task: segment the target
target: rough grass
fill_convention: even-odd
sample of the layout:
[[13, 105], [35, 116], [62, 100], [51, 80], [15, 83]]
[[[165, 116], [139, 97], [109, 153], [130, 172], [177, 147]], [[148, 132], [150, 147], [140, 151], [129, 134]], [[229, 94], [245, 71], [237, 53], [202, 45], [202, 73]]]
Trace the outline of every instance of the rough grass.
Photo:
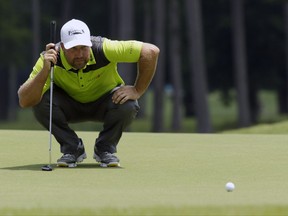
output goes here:
[[134, 207], [123, 209], [107, 208], [94, 210], [82, 209], [49, 209], [45, 208], [39, 209], [40, 208], [30, 209], [4, 209], [1, 211], [1, 215], [38, 216], [45, 216], [50, 215], [57, 216], [62, 215], [77, 216], [81, 215], [90, 216], [143, 216], [161, 216], [165, 215], [174, 216], [219, 216], [229, 216], [233, 215], [238, 216], [286, 216], [288, 211], [288, 206], [184, 206], [180, 208], [171, 207], [167, 206], [157, 206], [159, 207], [144, 208], [140, 208]]
[[254, 126], [245, 128], [230, 130], [225, 131], [222, 133], [231, 134], [287, 134], [288, 130], [288, 121], [284, 121], [282, 122], [266, 124], [261, 124]]

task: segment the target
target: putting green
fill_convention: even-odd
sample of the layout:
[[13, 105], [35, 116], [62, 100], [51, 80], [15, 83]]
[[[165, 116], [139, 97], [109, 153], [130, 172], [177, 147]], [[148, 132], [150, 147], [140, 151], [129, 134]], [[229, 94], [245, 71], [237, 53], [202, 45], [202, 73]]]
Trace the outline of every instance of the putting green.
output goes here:
[[[48, 146], [49, 134], [45, 131], [25, 131], [1, 130], [0, 153], [0, 215], [111, 215], [220, 215], [238, 215], [242, 214], [265, 215], [288, 215], [288, 174], [287, 170], [288, 160], [288, 135], [247, 135], [219, 134], [176, 134], [142, 133], [124, 133], [117, 154], [121, 161], [122, 168], [99, 168], [92, 157], [95, 138], [98, 134], [94, 132], [78, 132], [79, 137], [83, 139], [88, 157], [83, 163], [74, 168], [57, 168], [54, 163], [61, 156], [58, 144], [53, 139], [52, 155], [54, 171], [50, 172], [41, 171], [41, 166], [48, 164]], [[225, 184], [229, 181], [235, 182], [236, 190], [232, 192], [225, 192]]]

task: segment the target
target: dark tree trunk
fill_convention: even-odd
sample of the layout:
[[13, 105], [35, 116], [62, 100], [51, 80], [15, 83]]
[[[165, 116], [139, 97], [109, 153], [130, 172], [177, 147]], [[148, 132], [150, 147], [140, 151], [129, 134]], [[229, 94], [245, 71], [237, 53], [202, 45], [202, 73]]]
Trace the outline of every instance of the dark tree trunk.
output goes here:
[[165, 0], [155, 0], [153, 1], [154, 5], [154, 12], [153, 16], [155, 21], [154, 33], [155, 37], [155, 44], [160, 48], [161, 52], [160, 56], [159, 56], [157, 69], [153, 82], [154, 93], [154, 97], [153, 120], [152, 131], [155, 132], [160, 132], [164, 130], [164, 120], [163, 122], [164, 106], [163, 102], [164, 96], [164, 75], [165, 67], [164, 69], [165, 61], [165, 37], [164, 39], [165, 31], [165, 8], [166, 4]]
[[39, 58], [40, 46], [40, 39], [41, 41], [40, 34], [40, 1], [38, 0], [33, 0], [32, 3], [32, 23], [33, 39], [32, 44], [33, 42], [33, 60], [32, 58], [33, 64]]
[[288, 80], [288, 3], [284, 3], [284, 10], [285, 28], [285, 39], [286, 43], [285, 45], [286, 61], [286, 66], [285, 71], [283, 77], [284, 77], [282, 86], [284, 86], [278, 92], [278, 100], [279, 112], [283, 114], [285, 113], [286, 115], [288, 112], [288, 84], [287, 86]]
[[186, 14], [188, 27], [189, 43], [190, 41], [189, 50], [191, 58], [190, 65], [192, 76], [191, 85], [193, 94], [193, 98], [195, 109], [195, 114], [197, 122], [197, 132], [203, 133], [207, 133], [212, 131], [211, 121], [209, 111], [208, 104], [207, 85], [206, 74], [206, 70], [204, 48], [202, 25], [201, 0], [186, 0], [185, 2]]
[[180, 37], [180, 33], [179, 8], [179, 0], [171, 0], [169, 9], [170, 21], [170, 27], [169, 31], [171, 48], [169, 53], [171, 70], [171, 76], [173, 88], [172, 96], [173, 98], [172, 123], [172, 131], [179, 131], [182, 127], [182, 114], [181, 110], [182, 104], [182, 93], [181, 70], [181, 56], [180, 43], [181, 39]]
[[246, 44], [245, 40], [244, 19], [243, 4], [243, 0], [231, 0], [232, 22], [233, 35], [234, 53], [235, 76], [236, 90], [237, 95], [238, 113], [238, 119], [240, 127], [245, 127], [251, 125], [251, 117], [250, 110], [249, 99], [248, 92], [249, 94], [248, 83], [247, 73], [246, 58], [246, 48], [245, 50]]

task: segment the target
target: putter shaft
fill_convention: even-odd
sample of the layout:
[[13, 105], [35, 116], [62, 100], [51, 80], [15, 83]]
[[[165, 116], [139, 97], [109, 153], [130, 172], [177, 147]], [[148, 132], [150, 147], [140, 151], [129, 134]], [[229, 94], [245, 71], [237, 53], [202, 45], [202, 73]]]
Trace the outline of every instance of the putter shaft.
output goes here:
[[49, 112], [50, 110], [49, 117], [49, 165], [51, 165], [52, 157], [51, 151], [52, 149], [52, 123], [53, 111], [52, 107], [53, 109], [53, 87], [54, 71], [54, 66], [51, 66], [50, 75], [50, 108]]

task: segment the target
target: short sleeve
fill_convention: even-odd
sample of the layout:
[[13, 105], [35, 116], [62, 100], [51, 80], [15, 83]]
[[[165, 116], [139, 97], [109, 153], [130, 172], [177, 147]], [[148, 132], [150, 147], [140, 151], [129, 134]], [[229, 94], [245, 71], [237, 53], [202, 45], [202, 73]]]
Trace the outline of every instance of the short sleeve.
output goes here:
[[107, 59], [111, 62], [138, 62], [140, 55], [143, 43], [143, 42], [138, 41], [134, 40], [122, 41], [112, 40], [105, 38], [103, 45], [103, 47], [104, 53]]

